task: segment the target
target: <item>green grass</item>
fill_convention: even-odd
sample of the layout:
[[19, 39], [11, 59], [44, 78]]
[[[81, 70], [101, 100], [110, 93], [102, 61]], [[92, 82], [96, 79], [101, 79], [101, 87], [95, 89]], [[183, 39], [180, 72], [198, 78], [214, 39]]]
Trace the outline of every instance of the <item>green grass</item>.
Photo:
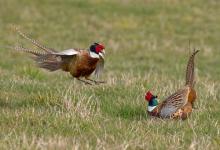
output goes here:
[[[70, 75], [60, 71], [52, 73], [37, 68], [33, 61], [26, 54], [0, 48], [0, 149], [123, 149], [219, 149], [220, 143], [220, 76], [219, 60], [220, 26], [220, 3], [216, 0], [193, 0], [189, 1], [167, 0], [124, 0], [120, 2], [116, 0], [94, 0], [90, 1], [84, 0], [46, 0], [31, 1], [27, 0], [0, 0], [0, 46], [21, 44], [27, 47], [31, 47], [30, 43], [11, 31], [10, 26], [15, 24], [45, 45], [60, 50], [77, 47], [86, 48], [94, 41], [100, 41], [106, 45], [106, 66], [102, 79], [107, 81], [106, 85], [92, 86], [87, 86], [73, 79]], [[145, 113], [146, 105], [144, 98], [145, 92], [150, 89], [159, 96], [161, 101], [173, 92], [184, 85], [186, 63], [189, 55], [188, 48], [189, 39], [191, 42], [191, 46], [201, 50], [196, 57], [196, 74], [197, 80], [196, 89], [198, 96], [196, 108], [188, 119], [183, 121], [166, 120], [151, 118]]]

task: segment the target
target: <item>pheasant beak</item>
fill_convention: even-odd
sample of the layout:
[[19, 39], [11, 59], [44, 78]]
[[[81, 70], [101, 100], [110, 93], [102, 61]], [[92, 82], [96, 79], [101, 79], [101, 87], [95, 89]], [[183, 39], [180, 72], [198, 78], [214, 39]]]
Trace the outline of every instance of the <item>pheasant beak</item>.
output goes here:
[[100, 53], [99, 51], [99, 56], [100, 56], [104, 59], [105, 52], [104, 48]]

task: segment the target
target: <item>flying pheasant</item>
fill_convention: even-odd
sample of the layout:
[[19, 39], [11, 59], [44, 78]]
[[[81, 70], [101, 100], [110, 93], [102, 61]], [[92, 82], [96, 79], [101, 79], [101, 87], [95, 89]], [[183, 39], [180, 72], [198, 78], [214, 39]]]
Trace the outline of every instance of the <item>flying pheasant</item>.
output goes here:
[[194, 59], [195, 55], [200, 51], [198, 50], [193, 52], [188, 61], [188, 63], [186, 71], [186, 82], [184, 87], [171, 95], [162, 102], [158, 104], [157, 97], [158, 96], [155, 96], [149, 91], [146, 93], [145, 98], [148, 102], [148, 108], [147, 110], [149, 115], [164, 118], [180, 118], [184, 120], [185, 119], [191, 114], [194, 102], [195, 102], [197, 96], [194, 87], [195, 83], [194, 78]]
[[[102, 71], [104, 67], [104, 60], [105, 48], [102, 44], [98, 43], [94, 43], [90, 46], [88, 50], [82, 49], [70, 49], [59, 52], [53, 49], [49, 48], [46, 47], [35, 40], [32, 39], [24, 33], [22, 32], [17, 28], [14, 30], [24, 38], [28, 40], [35, 46], [42, 50], [44, 50], [40, 52], [35, 50], [28, 49], [21, 47], [15, 46], [17, 47], [13, 47], [13, 49], [22, 51], [33, 54], [33, 58], [37, 63], [40, 68], [43, 68], [50, 71], [55, 71], [60, 69], [66, 72], [68, 72], [75, 78], [87, 84], [91, 84], [91, 82], [96, 83], [105, 83], [101, 81], [96, 81], [89, 78], [92, 73], [94, 72], [96, 76], [100, 76], [99, 75]], [[81, 79], [84, 78], [85, 80]]]

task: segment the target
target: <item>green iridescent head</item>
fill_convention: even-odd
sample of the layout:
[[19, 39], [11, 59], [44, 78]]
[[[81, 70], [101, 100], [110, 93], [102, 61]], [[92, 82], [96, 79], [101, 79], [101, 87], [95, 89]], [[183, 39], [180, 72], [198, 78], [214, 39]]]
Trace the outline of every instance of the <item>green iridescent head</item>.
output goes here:
[[148, 101], [148, 111], [151, 112], [158, 104], [157, 96], [155, 96], [149, 91], [148, 91], [145, 96], [146, 101]]

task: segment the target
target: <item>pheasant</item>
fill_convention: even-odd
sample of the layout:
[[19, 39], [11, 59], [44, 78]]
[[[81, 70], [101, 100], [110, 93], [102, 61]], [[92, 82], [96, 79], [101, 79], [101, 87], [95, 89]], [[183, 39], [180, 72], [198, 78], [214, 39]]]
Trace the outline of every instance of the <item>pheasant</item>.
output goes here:
[[184, 87], [183, 88], [178, 90], [167, 98], [162, 102], [158, 104], [157, 98], [158, 97], [154, 95], [149, 91], [145, 94], [145, 98], [148, 102], [148, 106], [147, 111], [149, 115], [162, 118], [167, 118], [180, 119], [184, 120], [185, 119], [191, 114], [194, 102], [195, 102], [197, 96], [196, 92], [194, 88], [195, 83], [194, 78], [194, 60], [195, 56], [199, 51], [200, 50], [195, 51], [195, 49], [193, 53], [189, 58], [187, 67], [186, 72], [186, 82]]
[[[96, 83], [105, 83], [102, 81], [98, 81], [90, 79], [90, 75], [94, 72], [97, 77], [99, 76], [99, 75], [102, 71], [104, 67], [104, 59], [105, 49], [104, 45], [103, 45], [99, 43], [94, 43], [90, 46], [88, 50], [84, 49], [69, 49], [59, 52], [53, 49], [49, 48], [46, 47], [35, 40], [32, 39], [24, 33], [22, 32], [17, 28], [15, 28], [15, 31], [27, 40], [28, 40], [35, 46], [42, 50], [41, 52], [34, 50], [16, 46], [17, 47], [13, 47], [13, 49], [23, 51], [32, 54], [33, 58], [37, 63], [40, 68], [43, 68], [50, 71], [55, 71], [60, 69], [66, 72], [68, 72], [75, 78], [87, 84]], [[84, 78], [85, 80], [81, 79]]]

